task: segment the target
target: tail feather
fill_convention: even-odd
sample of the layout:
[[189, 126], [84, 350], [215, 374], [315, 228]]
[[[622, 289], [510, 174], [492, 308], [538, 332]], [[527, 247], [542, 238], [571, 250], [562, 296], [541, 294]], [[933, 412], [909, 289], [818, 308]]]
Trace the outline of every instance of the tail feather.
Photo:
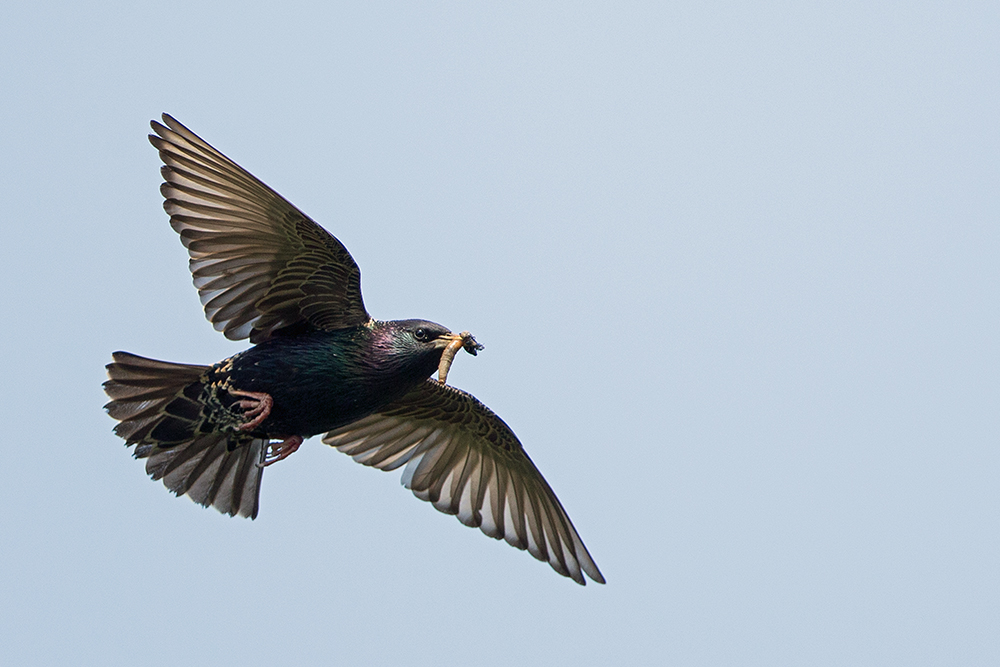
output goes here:
[[154, 451], [148, 460], [146, 469], [153, 479], [162, 479], [165, 486], [179, 496], [185, 494], [200, 504], [214, 507], [220, 511], [231, 515], [256, 516], [259, 499], [259, 489], [262, 471], [256, 464], [262, 462], [266, 440], [256, 439], [230, 451], [225, 434], [214, 433], [197, 436], [187, 448], [174, 447]]
[[135, 458], [147, 458], [146, 471], [155, 480], [162, 479], [166, 487], [179, 496], [185, 494], [200, 504], [214, 507], [225, 514], [256, 517], [259, 507], [259, 497], [262, 469], [257, 465], [264, 460], [268, 440], [232, 433], [220, 432], [207, 423], [207, 412], [202, 396], [210, 367], [158, 361], [123, 352], [114, 352], [112, 363], [107, 366], [109, 379], [103, 386], [111, 400], [105, 407], [109, 414], [120, 422], [113, 431], [135, 447]]

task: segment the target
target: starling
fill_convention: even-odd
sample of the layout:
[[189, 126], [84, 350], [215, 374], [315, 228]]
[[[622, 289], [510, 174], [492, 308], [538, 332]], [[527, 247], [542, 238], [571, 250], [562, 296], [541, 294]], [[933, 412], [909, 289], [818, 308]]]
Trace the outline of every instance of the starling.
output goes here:
[[362, 299], [359, 268], [343, 244], [275, 192], [166, 113], [148, 137], [162, 159], [164, 207], [190, 256], [190, 269], [208, 320], [230, 340], [249, 339], [253, 347], [212, 366], [177, 364], [115, 351], [104, 388], [111, 401], [104, 407], [119, 423], [114, 429], [146, 464], [146, 472], [173, 492], [232, 516], [257, 517], [263, 468], [287, 457], [313, 434], [363, 464], [387, 471], [403, 467], [402, 482], [419, 498], [493, 538], [506, 540], [580, 584], [605, 581], [557, 498], [507, 424], [472, 395], [446, 384], [448, 370], [459, 349], [474, 355], [482, 348], [468, 332], [457, 334], [436, 323], [420, 320], [375, 321], [367, 312]]

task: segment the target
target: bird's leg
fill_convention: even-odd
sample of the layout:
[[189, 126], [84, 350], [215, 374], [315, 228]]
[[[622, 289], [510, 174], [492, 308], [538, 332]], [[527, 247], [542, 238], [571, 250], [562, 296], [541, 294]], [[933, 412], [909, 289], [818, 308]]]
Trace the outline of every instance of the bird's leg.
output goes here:
[[[259, 426], [269, 416], [273, 406], [273, 398], [265, 392], [253, 392], [231, 389], [228, 394], [245, 398], [238, 402], [238, 406], [245, 411], [244, 416], [253, 418], [236, 428], [242, 431], [251, 431]], [[287, 436], [282, 442], [276, 444], [269, 442], [263, 461], [256, 465], [261, 468], [266, 467], [286, 458], [297, 450], [303, 442], [303, 437], [299, 435]]]
[[234, 389], [228, 391], [229, 395], [244, 397], [246, 399], [238, 401], [238, 406], [245, 411], [244, 416], [252, 419], [237, 427], [240, 431], [251, 431], [259, 426], [270, 414], [273, 404], [273, 399], [269, 394], [262, 392], [251, 392]]
[[256, 465], [261, 468], [266, 467], [286, 458], [297, 450], [303, 442], [303, 437], [299, 435], [294, 435], [286, 438], [279, 444], [269, 443], [267, 452], [263, 461]]

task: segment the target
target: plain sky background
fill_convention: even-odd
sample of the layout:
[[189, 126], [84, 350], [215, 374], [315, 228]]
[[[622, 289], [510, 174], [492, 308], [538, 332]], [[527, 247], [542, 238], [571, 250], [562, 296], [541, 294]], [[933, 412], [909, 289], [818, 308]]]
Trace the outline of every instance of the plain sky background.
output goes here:
[[[0, 156], [3, 463], [0, 468], [0, 661], [7, 665], [459, 665], [985, 665], [1000, 663], [1000, 2], [301, 3], [31, 3], [15, 0], [0, 6]], [[113, 349], [189, 363], [212, 363], [245, 348], [215, 333], [203, 317], [180, 244], [160, 206], [158, 157], [146, 139], [148, 120], [168, 111], [309, 214], [345, 243], [361, 267], [366, 306], [379, 319], [422, 317], [474, 333], [487, 350], [457, 359], [449, 380], [481, 398], [512, 426], [561, 499], [609, 582], [581, 588], [530, 557], [434, 511], [399, 486], [399, 476], [364, 468], [315, 439], [265, 474], [258, 520], [231, 519], [167, 493], [112, 433], [100, 384]]]

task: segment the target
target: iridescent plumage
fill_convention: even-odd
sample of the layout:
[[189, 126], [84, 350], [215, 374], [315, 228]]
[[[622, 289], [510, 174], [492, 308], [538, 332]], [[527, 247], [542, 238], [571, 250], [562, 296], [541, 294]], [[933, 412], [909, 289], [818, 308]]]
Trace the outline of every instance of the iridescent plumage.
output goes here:
[[[605, 581], [555, 495], [506, 424], [473, 396], [443, 383], [451, 359], [460, 347], [473, 354], [481, 348], [468, 333], [454, 334], [441, 325], [421, 320], [377, 321], [368, 314], [361, 296], [360, 271], [345, 246], [295, 207], [167, 114], [149, 138], [162, 158], [164, 207], [190, 256], [190, 268], [209, 322], [233, 341], [248, 338], [254, 347], [212, 366], [173, 364], [117, 351], [108, 367], [108, 413], [120, 422], [114, 431], [135, 448], [135, 457], [147, 459], [146, 471], [174, 492], [231, 515], [257, 516], [263, 467], [294, 452], [305, 438], [315, 435], [361, 463], [384, 470], [403, 468], [403, 484], [420, 498], [489, 535], [523, 549], [579, 583]], [[442, 382], [429, 378], [440, 365]]]

